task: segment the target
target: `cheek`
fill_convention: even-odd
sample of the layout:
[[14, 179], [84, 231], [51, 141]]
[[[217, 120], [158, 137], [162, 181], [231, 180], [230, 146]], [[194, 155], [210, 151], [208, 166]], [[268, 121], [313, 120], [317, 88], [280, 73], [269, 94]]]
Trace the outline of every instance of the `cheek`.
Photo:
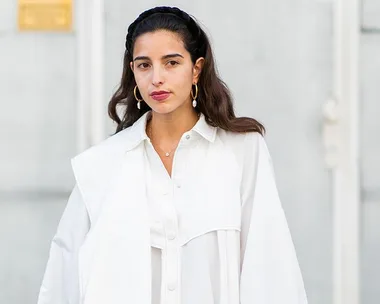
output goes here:
[[180, 90], [182, 94], [180, 95], [187, 95], [188, 91], [189, 93], [191, 88], [192, 82], [192, 72], [187, 70], [185, 71], [181, 71], [181, 73], [176, 74], [178, 73], [173, 74], [171, 78], [173, 80], [171, 81], [175, 86], [176, 88]]
[[149, 84], [149, 77], [147, 77], [147, 74], [149, 73], [137, 73], [133, 76], [135, 76], [135, 80], [138, 87], [141, 95], [144, 97], [147, 95]]

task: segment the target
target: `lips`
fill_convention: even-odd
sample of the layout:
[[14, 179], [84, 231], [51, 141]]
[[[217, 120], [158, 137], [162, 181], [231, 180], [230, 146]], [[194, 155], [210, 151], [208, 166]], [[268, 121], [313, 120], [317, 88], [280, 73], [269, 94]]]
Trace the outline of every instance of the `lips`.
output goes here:
[[152, 92], [151, 95], [152, 98], [157, 101], [161, 101], [165, 100], [170, 96], [170, 92], [164, 91], [154, 91], [156, 92]]

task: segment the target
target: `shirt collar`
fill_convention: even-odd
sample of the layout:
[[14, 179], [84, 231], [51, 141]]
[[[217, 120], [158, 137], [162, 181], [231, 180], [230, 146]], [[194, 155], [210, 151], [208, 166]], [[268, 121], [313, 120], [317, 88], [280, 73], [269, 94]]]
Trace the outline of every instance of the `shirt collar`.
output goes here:
[[200, 113], [200, 115], [199, 119], [192, 129], [192, 130], [196, 132], [204, 138], [210, 142], [214, 142], [216, 135], [217, 128], [209, 125], [206, 121], [205, 117], [203, 113]]
[[[134, 147], [141, 143], [143, 140], [148, 139], [146, 132], [146, 124], [148, 120], [151, 115], [151, 111], [147, 111], [132, 125], [131, 129], [133, 137]], [[214, 142], [216, 136], [216, 132], [217, 128], [209, 125], [205, 120], [205, 116], [201, 112], [199, 119], [191, 130], [196, 132], [204, 138], [210, 142]], [[131, 145], [130, 148], [134, 148]]]

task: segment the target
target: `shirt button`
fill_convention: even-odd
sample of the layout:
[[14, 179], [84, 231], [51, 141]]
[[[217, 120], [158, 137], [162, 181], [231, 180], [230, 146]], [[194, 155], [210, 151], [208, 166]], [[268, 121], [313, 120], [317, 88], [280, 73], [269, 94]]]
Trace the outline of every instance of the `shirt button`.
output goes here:
[[176, 288], [176, 283], [174, 282], [172, 282], [168, 284], [168, 288], [170, 291], [174, 291]]
[[170, 191], [166, 188], [165, 187], [162, 191], [162, 195], [166, 195], [164, 196], [169, 195]]
[[177, 184], [177, 188], [181, 188], [181, 185], [179, 184]]
[[188, 135], [190, 134], [186, 135], [186, 139], [189, 140], [190, 139], [190, 135]]
[[167, 235], [167, 238], [170, 240], [174, 240], [176, 237], [176, 233], [173, 231], [169, 231]]

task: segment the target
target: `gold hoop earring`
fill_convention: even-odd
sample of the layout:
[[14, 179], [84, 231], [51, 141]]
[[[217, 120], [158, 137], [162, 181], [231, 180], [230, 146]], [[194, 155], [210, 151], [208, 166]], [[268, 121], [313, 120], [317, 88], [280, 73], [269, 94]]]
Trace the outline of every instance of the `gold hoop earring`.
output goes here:
[[143, 101], [142, 97], [140, 100], [137, 96], [137, 84], [134, 89], [134, 96], [137, 101], [137, 107], [140, 111], [141, 107], [141, 101]]
[[191, 92], [191, 96], [193, 100], [192, 102], [192, 106], [195, 108], [197, 105], [197, 101], [196, 99], [198, 95], [198, 87], [196, 83], [194, 84], [195, 88], [195, 94], [194, 96], [193, 89], [192, 87]]

